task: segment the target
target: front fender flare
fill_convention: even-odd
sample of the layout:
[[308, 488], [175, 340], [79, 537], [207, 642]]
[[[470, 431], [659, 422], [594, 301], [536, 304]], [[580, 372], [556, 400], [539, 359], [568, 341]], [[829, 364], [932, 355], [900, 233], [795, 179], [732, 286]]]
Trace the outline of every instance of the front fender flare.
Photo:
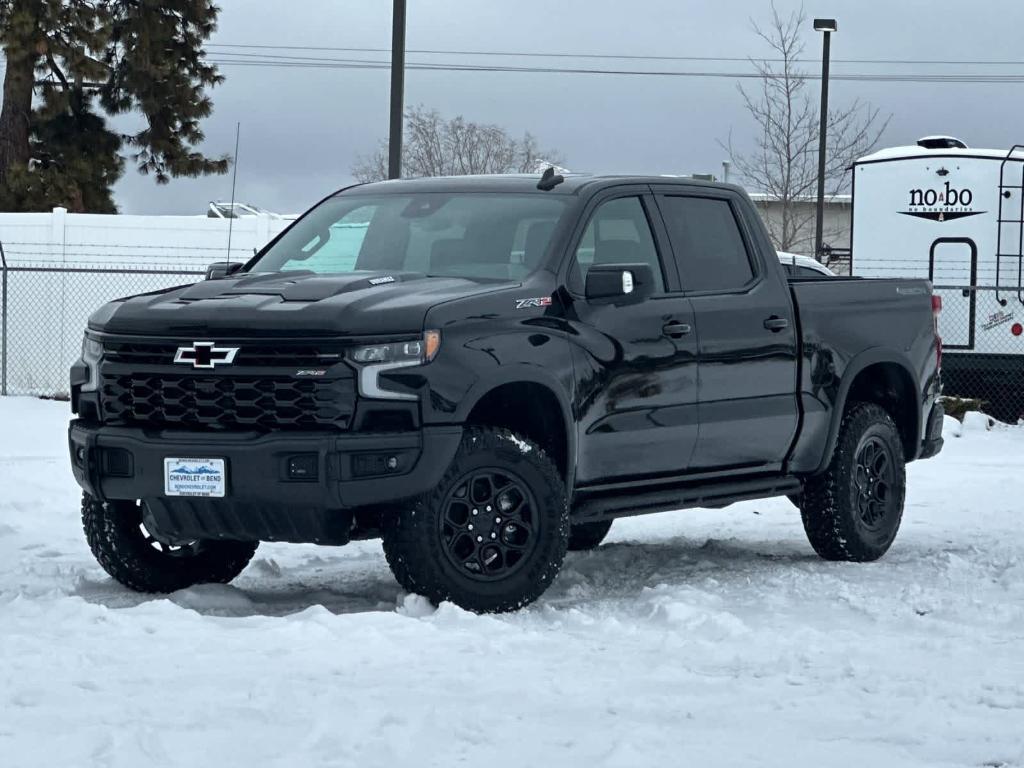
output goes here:
[[569, 397], [559, 379], [552, 373], [541, 367], [525, 363], [503, 364], [477, 380], [462, 399], [454, 415], [456, 421], [461, 424], [465, 424], [471, 412], [486, 395], [501, 386], [519, 383], [527, 383], [542, 386], [553, 394], [558, 404], [564, 425], [567, 450], [567, 478], [570, 490], [574, 482], [577, 454], [577, 435]]

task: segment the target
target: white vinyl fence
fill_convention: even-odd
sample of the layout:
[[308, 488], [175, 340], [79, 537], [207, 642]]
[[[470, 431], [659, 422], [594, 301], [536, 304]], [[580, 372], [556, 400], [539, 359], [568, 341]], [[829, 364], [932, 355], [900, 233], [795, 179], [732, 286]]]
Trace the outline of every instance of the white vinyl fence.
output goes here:
[[0, 394], [66, 395], [68, 369], [78, 354], [88, 314], [111, 299], [198, 281], [209, 264], [223, 260], [244, 261], [292, 222], [288, 219], [261, 215], [228, 220], [198, 216], [138, 216], [71, 214], [59, 208], [50, 213], [17, 214], [0, 212], [0, 281]]

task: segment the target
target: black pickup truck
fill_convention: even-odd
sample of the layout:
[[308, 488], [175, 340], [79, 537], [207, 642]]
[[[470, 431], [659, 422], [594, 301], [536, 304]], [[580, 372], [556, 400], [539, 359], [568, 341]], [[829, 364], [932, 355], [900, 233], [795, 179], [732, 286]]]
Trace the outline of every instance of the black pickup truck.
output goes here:
[[798, 505], [812, 548], [826, 559], [865, 561], [883, 556], [896, 535], [904, 508], [905, 464], [940, 450], [938, 303], [926, 281], [786, 277], [750, 199], [736, 186], [658, 177], [568, 177], [545, 175], [402, 180], [351, 187], [324, 199], [246, 264], [214, 264], [206, 281], [111, 302], [90, 317], [81, 359], [72, 369], [71, 461], [83, 491], [85, 534], [99, 562], [115, 579], [136, 590], [166, 592], [201, 582], [228, 582], [244, 569], [261, 540], [332, 544], [380, 536], [389, 565], [403, 588], [476, 611], [511, 610], [535, 600], [555, 578], [567, 550], [597, 547], [616, 517], [786, 495]]

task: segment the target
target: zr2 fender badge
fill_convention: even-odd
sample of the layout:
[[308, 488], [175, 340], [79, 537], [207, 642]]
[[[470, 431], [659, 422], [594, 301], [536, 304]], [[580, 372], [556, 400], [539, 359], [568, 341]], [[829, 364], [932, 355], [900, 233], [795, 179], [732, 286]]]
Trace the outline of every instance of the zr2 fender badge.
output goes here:
[[549, 295], [548, 297], [536, 297], [520, 299], [516, 299], [516, 309], [521, 309], [537, 307], [546, 307], [552, 305], [552, 299]]

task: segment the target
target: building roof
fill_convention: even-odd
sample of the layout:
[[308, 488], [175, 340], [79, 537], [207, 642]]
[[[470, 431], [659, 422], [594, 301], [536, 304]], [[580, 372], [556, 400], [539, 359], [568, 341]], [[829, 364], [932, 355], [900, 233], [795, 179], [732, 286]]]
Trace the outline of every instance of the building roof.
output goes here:
[[[826, 195], [825, 200], [825, 205], [836, 204], [850, 204], [852, 200], [852, 195], [848, 194], [837, 194], [835, 195]], [[755, 202], [778, 202], [779, 198], [773, 194], [762, 192], [749, 192], [749, 197]], [[797, 202], [804, 203], [816, 203], [817, 199], [815, 195], [800, 195], [793, 199]]]

